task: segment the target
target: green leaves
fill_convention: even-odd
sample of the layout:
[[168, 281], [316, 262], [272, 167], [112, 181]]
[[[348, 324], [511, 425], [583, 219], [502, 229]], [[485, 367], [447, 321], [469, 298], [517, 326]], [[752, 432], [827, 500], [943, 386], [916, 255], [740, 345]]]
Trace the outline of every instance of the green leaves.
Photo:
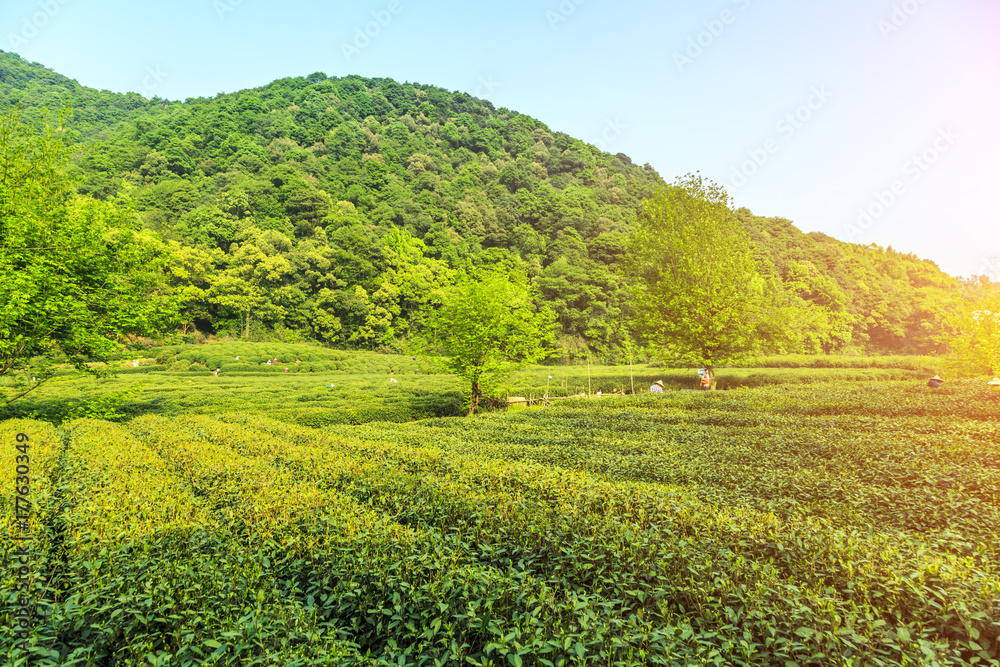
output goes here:
[[959, 314], [949, 319], [949, 323], [954, 333], [941, 339], [951, 348], [950, 364], [954, 371], [962, 375], [986, 375], [988, 380], [990, 375], [1000, 375], [1000, 293], [995, 289], [984, 288], [984, 293], [976, 298], [966, 300]]
[[159, 270], [162, 254], [158, 243], [137, 230], [135, 214], [122, 202], [98, 201], [70, 194], [73, 182], [65, 173], [68, 150], [52, 125], [37, 133], [17, 111], [6, 111], [0, 117], [0, 293], [0, 376], [27, 367], [32, 356], [51, 359], [61, 354], [81, 371], [89, 370], [85, 362], [101, 360], [120, 347], [119, 342], [127, 335], [153, 332], [171, 319], [171, 309]]
[[696, 176], [689, 175], [676, 184], [658, 192], [646, 202], [623, 263], [633, 289], [637, 328], [655, 345], [673, 357], [711, 366], [728, 362], [754, 350], [756, 329], [762, 304], [763, 282], [756, 270], [747, 235], [734, 215], [721, 188]]
[[[51, 589], [50, 644], [65, 655], [85, 645], [97, 660], [214, 660], [234, 662], [366, 664], [413, 664], [659, 664], [817, 665], [991, 664], [998, 639], [996, 538], [995, 403], [972, 404], [975, 392], [961, 394], [964, 416], [939, 414], [939, 393], [831, 384], [720, 392], [708, 402], [698, 393], [568, 402], [543, 410], [411, 423], [311, 429], [252, 415], [141, 417], [124, 426], [89, 419], [72, 422], [61, 435], [48, 425], [22, 421], [0, 424], [0, 441], [22, 431], [31, 434], [40, 554], [52, 552], [57, 532], [66, 558], [47, 561], [54, 582], [70, 582], [70, 593]], [[913, 516], [939, 520], [942, 526], [920, 528]], [[10, 534], [0, 531], [0, 548], [11, 549]]]
[[441, 307], [429, 318], [427, 347], [436, 346], [448, 357], [442, 364], [470, 384], [469, 414], [473, 414], [481, 398], [491, 396], [505, 378], [515, 369], [540, 360], [549, 355], [555, 317], [547, 308], [536, 309], [532, 302], [530, 289], [523, 275], [495, 269], [474, 273], [465, 277], [452, 289], [444, 292]]

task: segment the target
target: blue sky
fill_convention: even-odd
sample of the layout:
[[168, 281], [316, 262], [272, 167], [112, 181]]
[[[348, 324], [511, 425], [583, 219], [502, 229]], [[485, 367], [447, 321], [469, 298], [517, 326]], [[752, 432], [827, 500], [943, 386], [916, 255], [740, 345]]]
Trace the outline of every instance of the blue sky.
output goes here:
[[367, 0], [363, 2], [230, 0], [175, 0], [169, 3], [78, 0], [6, 0], [0, 8], [0, 46], [92, 87], [180, 100], [263, 85], [277, 78], [311, 74], [380, 76], [462, 90], [539, 119], [552, 128], [654, 167], [666, 180], [694, 170], [725, 186], [735, 202], [759, 215], [787, 217], [805, 231], [821, 231], [841, 240], [887, 246], [932, 260], [952, 275], [990, 274], [990, 258], [1000, 256], [1000, 214], [993, 200], [1000, 171], [1000, 6], [996, 0], [844, 0], [838, 3], [765, 0], [716, 0], [698, 3], [589, 0], [516, 0], [476, 3], [421, 0]]

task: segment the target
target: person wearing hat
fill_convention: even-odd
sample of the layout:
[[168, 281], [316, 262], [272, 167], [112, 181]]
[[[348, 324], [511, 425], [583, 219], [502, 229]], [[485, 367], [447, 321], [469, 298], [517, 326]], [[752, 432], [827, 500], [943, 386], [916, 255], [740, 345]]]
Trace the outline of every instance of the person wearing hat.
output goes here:
[[699, 385], [701, 390], [711, 390], [711, 375], [706, 368], [704, 373], [701, 377]]
[[657, 380], [650, 388], [650, 392], [655, 393], [662, 393], [664, 386], [662, 380]]
[[939, 388], [943, 385], [943, 380], [937, 375], [936, 375], [928, 381], [927, 386], [934, 388]]

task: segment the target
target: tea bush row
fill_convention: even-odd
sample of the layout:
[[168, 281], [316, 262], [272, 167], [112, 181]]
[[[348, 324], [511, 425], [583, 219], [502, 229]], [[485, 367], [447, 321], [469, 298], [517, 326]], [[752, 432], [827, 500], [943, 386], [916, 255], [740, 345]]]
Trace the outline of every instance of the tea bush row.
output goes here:
[[[809, 420], [779, 415], [782, 391], [754, 389], [745, 395], [701, 394], [566, 402], [556, 408], [464, 421], [432, 420], [408, 426], [352, 428], [352, 434], [389, 443], [444, 447], [449, 455], [485, 455], [500, 461], [525, 460], [600, 473], [610, 479], [640, 479], [681, 484], [701, 498], [715, 503], [774, 512], [789, 522], [813, 521], [815, 526], [793, 540], [825, 555], [819, 562], [805, 548], [778, 544], [761, 552], [765, 557], [813, 571], [824, 587], [833, 583], [838, 595], [870, 602], [886, 624], [901, 617], [914, 625], [902, 627], [907, 636], [920, 626], [928, 632], [924, 641], [950, 641], [949, 651], [976, 660], [981, 649], [995, 659], [998, 614], [997, 477], [996, 441], [989, 441], [992, 425], [979, 420], [996, 413], [992, 399], [971, 387], [960, 397], [922, 392], [925, 409], [933, 409], [939, 399], [960, 404], [971, 419], [940, 420], [942, 436], [911, 444], [905, 431], [892, 437], [871, 437], [871, 419], [854, 424], [852, 413], [868, 414], [892, 406], [892, 399], [877, 391], [851, 390], [857, 400], [845, 418], [829, 415]], [[956, 607], [970, 613], [940, 612], [939, 600], [957, 596]], [[857, 561], [880, 563], [869, 571], [868, 581], [858, 579]], [[836, 486], [850, 492], [850, 504], [831, 492]], [[820, 391], [810, 390], [814, 405]], [[972, 434], [959, 440], [954, 434]]]
[[[572, 613], [587, 610], [599, 618], [602, 609], [585, 594], [566, 601], [522, 570], [489, 568], [465, 558], [448, 535], [402, 525], [334, 490], [321, 488], [322, 501], [314, 514], [302, 515], [298, 530], [309, 537], [307, 562], [281, 576], [294, 577], [301, 589], [323, 600], [316, 610], [319, 616], [349, 628], [352, 641], [384, 660], [412, 656], [419, 662], [457, 664], [468, 658], [478, 665], [487, 652], [507, 654], [516, 643], [525, 654], [557, 654], [552, 632], [565, 627]], [[289, 491], [273, 500], [278, 504], [310, 487], [298, 471], [276, 470], [262, 454], [272, 441], [254, 432], [202, 418], [169, 421], [153, 418], [142, 418], [132, 427], [164, 455], [182, 465], [195, 487], [227, 512], [227, 519], [259, 539], [278, 539], [266, 526], [268, 489], [287, 486]], [[599, 625], [597, 629], [581, 628], [568, 648], [610, 642], [610, 635]], [[294, 530], [281, 531], [281, 544], [299, 543]], [[259, 520], [245, 524], [250, 513]]]
[[[577, 492], [565, 492], [566, 471], [553, 476], [540, 467], [467, 461], [426, 447], [409, 451], [394, 444], [391, 434], [381, 450], [366, 442], [359, 446], [377, 462], [384, 456], [395, 461], [398, 474], [377, 486], [361, 468], [339, 473], [317, 452], [300, 467], [378, 506], [414, 522], [451, 531], [474, 529], [474, 542], [486, 553], [528, 564], [553, 584], [597, 591], [625, 599], [629, 605], [644, 606], [629, 596], [639, 590], [672, 611], [656, 619], [665, 624], [680, 619], [702, 628], [701, 643], [706, 635], [720, 638], [709, 643], [735, 660], [736, 647], [723, 638], [734, 629], [727, 621], [735, 611], [743, 620], [740, 627], [749, 654], [744, 664], [760, 664], [760, 660], [808, 658], [810, 647], [801, 640], [804, 633], [830, 644], [812, 644], [811, 651], [845, 650], [837, 634], [846, 621], [859, 659], [871, 664], [909, 654], [893, 642], [900, 613], [906, 613], [900, 634], [916, 633], [937, 652], [947, 654], [946, 641], [923, 623], [938, 616], [921, 591], [914, 603], [908, 580], [898, 573], [930, 569], [942, 573], [948, 587], [970, 570], [966, 562], [950, 554], [926, 554], [922, 544], [898, 546], [905, 535], [878, 535], [875, 540], [841, 532], [838, 539], [849, 555], [881, 563], [866, 573], [855, 572], [829, 549], [831, 526], [808, 522], [782, 530], [764, 516], [711, 506], [672, 492], [669, 504], [648, 485], [620, 487], [577, 476]], [[720, 596], [716, 585], [700, 590], [677, 582], [696, 571], [707, 580], [743, 582], [732, 596]], [[982, 586], [989, 576], [972, 580], [959, 596], [974, 609], [990, 608], [988, 587], [984, 601]], [[884, 587], [892, 589], [898, 606], [888, 609], [880, 598]], [[268, 429], [291, 437], [293, 427], [272, 423]], [[616, 494], [629, 516], [621, 516], [609, 498]], [[352, 446], [339, 439], [327, 443], [328, 448]], [[669, 560], [658, 561], [655, 554], [669, 552]], [[316, 437], [305, 430], [300, 435], [307, 441]], [[635, 522], [637, 507], [646, 519]], [[817, 605], [815, 591], [825, 591]], [[837, 609], [827, 617], [822, 608]]]
[[951, 528], [987, 541], [995, 539], [1000, 513], [1000, 444], [991, 439], [995, 426], [983, 422], [956, 423], [937, 436], [906, 432], [906, 425], [891, 417], [874, 427], [867, 419], [787, 416], [766, 410], [738, 413], [717, 409], [718, 401], [701, 401], [704, 409], [697, 412], [653, 399], [640, 399], [647, 409], [625, 409], [625, 401], [564, 405], [546, 411], [482, 417], [470, 425], [447, 420], [425, 420], [418, 429], [391, 430], [385, 437], [414, 442], [439, 441], [457, 452], [473, 452], [504, 460], [527, 460], [585, 470], [617, 478], [690, 485], [703, 490], [702, 497], [740, 502], [784, 516], [819, 513], [838, 523], [891, 526], [926, 534]]
[[[51, 650], [64, 659], [162, 664], [182, 657], [193, 664], [322, 664], [390, 664], [519, 664], [999, 664], [1000, 580], [996, 532], [998, 454], [995, 399], [971, 385], [949, 385], [937, 392], [903, 383], [865, 387], [841, 384], [564, 401], [557, 407], [462, 419], [310, 429], [256, 416], [140, 418], [123, 427], [90, 420], [68, 424], [65, 446], [50, 476], [59, 511], [43, 525], [54, 555], [47, 574], [67, 592], [53, 593]], [[114, 533], [117, 514], [134, 526]]]
[[241, 343], [214, 343], [206, 345], [188, 345], [159, 348], [156, 352], [156, 360], [159, 365], [169, 366], [173, 369], [203, 367], [209, 370], [220, 368], [229, 372], [283, 372], [286, 366], [290, 372], [311, 372], [339, 371], [349, 373], [436, 373], [440, 371], [429, 358], [420, 357], [415, 359], [401, 355], [388, 355], [362, 351], [352, 352], [307, 345]]
[[[210, 510], [164, 462], [120, 426], [91, 420], [72, 422], [67, 429], [69, 444], [56, 479], [62, 507], [53, 524], [61, 545], [44, 595], [46, 615], [39, 619], [30, 664], [275, 664], [349, 664], [358, 654], [353, 646], [324, 634], [307, 609], [288, 603], [287, 592], [258, 565], [256, 554], [237, 551], [231, 535]], [[9, 664], [25, 664], [15, 650]], [[267, 608], [266, 618], [257, 619], [259, 611]]]

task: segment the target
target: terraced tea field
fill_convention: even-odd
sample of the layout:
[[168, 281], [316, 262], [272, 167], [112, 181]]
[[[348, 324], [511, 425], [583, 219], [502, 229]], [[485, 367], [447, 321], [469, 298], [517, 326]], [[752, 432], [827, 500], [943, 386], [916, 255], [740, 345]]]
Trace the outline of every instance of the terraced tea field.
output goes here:
[[[13, 494], [3, 495], [4, 532], [0, 536], [4, 569], [0, 643], [4, 664], [112, 665], [369, 665], [998, 665], [1000, 656], [1000, 395], [973, 384], [953, 384], [935, 392], [911, 382], [834, 383], [565, 401], [554, 407], [480, 416], [314, 429], [250, 414], [143, 416], [122, 424], [80, 419], [56, 428], [47, 423], [11, 419], [0, 424], [7, 476], [14, 477], [18, 432], [28, 436], [29, 498], [34, 510], [26, 526], [16, 523]], [[21, 576], [29, 579], [26, 601], [38, 603], [26, 644], [14, 636]]]

